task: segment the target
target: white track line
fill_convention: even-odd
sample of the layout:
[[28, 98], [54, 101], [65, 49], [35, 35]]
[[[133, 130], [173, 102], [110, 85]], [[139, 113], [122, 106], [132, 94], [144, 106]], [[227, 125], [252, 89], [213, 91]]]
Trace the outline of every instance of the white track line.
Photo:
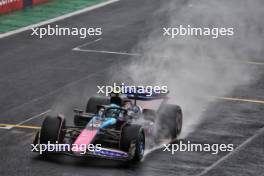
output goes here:
[[218, 165], [220, 164], [232, 155], [237, 152], [242, 148], [252, 141], [255, 138], [259, 135], [263, 133], [264, 133], [264, 128], [262, 128], [256, 132], [255, 135], [254, 135], [250, 137], [245, 141], [237, 147], [234, 149], [236, 150], [234, 150], [223, 157], [221, 158], [210, 166], [208, 167], [199, 174], [196, 176], [202, 176], [207, 173]]
[[[89, 45], [93, 43], [95, 43], [103, 39], [101, 38], [98, 39], [84, 44], [83, 44], [76, 47], [72, 49], [73, 51], [86, 52], [94, 53], [111, 54], [123, 55], [136, 56], [141, 56], [144, 54], [136, 53], [119, 52], [112, 51], [98, 50], [85, 49], [82, 49], [82, 47]], [[237, 62], [246, 64], [255, 65], [263, 66], [264, 64], [264, 62], [260, 62], [244, 61], [237, 61]], [[234, 62], [232, 61], [228, 61], [228, 60], [225, 62]]]
[[87, 46], [94, 43], [98, 42], [102, 40], [102, 38], [98, 38], [98, 39], [85, 43], [76, 47], [71, 50], [74, 51], [87, 52], [98, 53], [111, 54], [124, 55], [139, 56], [141, 55], [137, 53], [118, 52], [110, 51], [99, 50], [83, 49], [82, 48], [82, 47]]
[[[86, 52], [95, 53], [110, 54], [124, 55], [137, 56], [141, 56], [144, 55], [139, 53], [135, 53], [119, 52], [111, 51], [99, 50], [83, 49], [80, 47], [76, 47], [72, 49], [73, 51]], [[264, 62], [259, 62], [243, 61], [238, 61], [238, 62], [246, 64], [256, 65], [260, 65], [260, 66], [264, 65]], [[90, 44], [92, 43], [87, 43], [85, 46], [89, 45]], [[228, 62], [233, 62], [231, 61], [225, 61]], [[96, 42], [91, 42], [94, 43]]]
[[85, 43], [74, 48], [73, 49], [73, 50], [83, 48], [81, 47], [87, 46], [94, 43], [99, 42], [101, 39], [102, 41], [102, 38], [98, 38], [98, 39]]
[[0, 127], [0, 129], [5, 129], [9, 130], [11, 128], [7, 126], [8, 127]]
[[112, 3], [120, 1], [121, 0], [110, 0], [105, 2], [104, 2], [91, 6], [90, 6], [86, 8], [69, 13], [55, 18], [44, 21], [31, 25], [24, 27], [8, 32], [1, 34], [0, 35], [0, 39], [8, 36], [22, 32], [23, 32], [32, 28], [38, 27], [44, 25], [51, 23], [68, 18], [73, 16], [78, 15], [85, 12], [91, 11], [98, 8], [108, 5]]
[[110, 54], [123, 55], [136, 56], [140, 56], [140, 54], [136, 53], [119, 52], [110, 51], [98, 50], [92, 50], [86, 49], [74, 48], [73, 51], [87, 52], [94, 53]]
[[255, 65], [264, 65], [264, 62], [259, 62], [255, 61], [257, 62], [251, 61], [245, 61], [245, 63]]
[[18, 126], [30, 121], [37, 118], [41, 117], [46, 114], [50, 112], [51, 110], [50, 109], [46, 111], [34, 116], [19, 123], [14, 125], [15, 126], [6, 127], [2, 127], [5, 129], [9, 129], [9, 130], [15, 127], [16, 126]]

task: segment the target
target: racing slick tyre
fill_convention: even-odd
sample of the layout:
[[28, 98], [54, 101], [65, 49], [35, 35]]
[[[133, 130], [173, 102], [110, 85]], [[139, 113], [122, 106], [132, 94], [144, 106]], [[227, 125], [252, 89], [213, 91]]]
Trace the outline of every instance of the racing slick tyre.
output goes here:
[[143, 158], [144, 154], [145, 146], [145, 136], [143, 128], [139, 125], [128, 125], [124, 127], [123, 128], [121, 133], [120, 148], [120, 149], [126, 152], [130, 152], [129, 151], [131, 144], [135, 144], [135, 151], [132, 161], [139, 161]]
[[110, 99], [107, 97], [97, 96], [93, 96], [95, 97], [91, 97], [88, 101], [86, 108], [86, 113], [96, 113], [97, 109], [97, 106], [100, 105], [106, 105], [110, 104]]
[[64, 118], [59, 116], [55, 117], [51, 117], [49, 116], [45, 118], [42, 124], [42, 126], [40, 132], [40, 144], [47, 144], [48, 142], [48, 140], [51, 144], [55, 144], [56, 142], [61, 143], [63, 143], [64, 135], [63, 129], [65, 129], [65, 122]]
[[168, 139], [172, 139], [172, 140], [176, 139], [179, 134], [181, 133], [182, 127], [182, 111], [180, 107], [176, 105], [168, 104], [164, 104], [166, 105], [162, 106], [158, 113], [159, 118], [157, 119], [156, 124], [156, 129], [157, 127], [156, 134], [156, 139], [159, 140]]

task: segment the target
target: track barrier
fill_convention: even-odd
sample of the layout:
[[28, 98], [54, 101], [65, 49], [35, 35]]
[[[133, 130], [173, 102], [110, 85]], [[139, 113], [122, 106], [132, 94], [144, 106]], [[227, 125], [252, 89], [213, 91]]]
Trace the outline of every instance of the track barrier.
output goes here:
[[49, 0], [0, 0], [0, 14], [3, 14], [8, 13], [15, 10], [23, 9], [23, 8], [32, 6], [43, 3], [47, 2]]

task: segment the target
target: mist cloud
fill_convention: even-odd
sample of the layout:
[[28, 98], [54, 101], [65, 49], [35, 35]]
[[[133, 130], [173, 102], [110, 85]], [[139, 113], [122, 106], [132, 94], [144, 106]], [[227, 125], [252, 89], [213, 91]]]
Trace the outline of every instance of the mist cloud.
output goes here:
[[[214, 99], [210, 99], [211, 96], [223, 96], [231, 92], [234, 88], [248, 84], [252, 81], [255, 76], [244, 61], [259, 57], [263, 54], [263, 41], [264, 37], [263, 32], [264, 28], [263, 19], [264, 14], [263, 10], [264, 4], [261, 0], [224, 0], [220, 1], [214, 0], [197, 0], [193, 1], [169, 1], [154, 14], [165, 13], [167, 18], [162, 21], [157, 21], [153, 26], [153, 31], [134, 48], [133, 52], [143, 53], [140, 60], [134, 59], [128, 66], [124, 67], [124, 73], [133, 80], [134, 84], [168, 85], [170, 92], [171, 101], [178, 104], [183, 108], [184, 118], [183, 136], [188, 135], [194, 127], [202, 121], [203, 113]], [[163, 27], [172, 27], [180, 25], [190, 25], [194, 27], [219, 27], [234, 28], [234, 35], [222, 37], [215, 39], [211, 37], [201, 36], [180, 36], [173, 39], [170, 39], [163, 36]]]

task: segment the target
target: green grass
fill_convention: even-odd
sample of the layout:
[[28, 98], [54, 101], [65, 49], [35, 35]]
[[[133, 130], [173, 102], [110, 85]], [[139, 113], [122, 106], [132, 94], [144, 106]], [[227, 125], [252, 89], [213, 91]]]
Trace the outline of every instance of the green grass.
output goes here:
[[15, 11], [7, 14], [1, 15], [0, 16], [0, 33], [2, 33], [14, 30], [23, 27], [43, 21], [69, 13], [101, 2], [106, 1], [107, 0], [50, 0], [51, 1], [40, 5], [39, 5], [32, 7], [25, 8], [24, 10]]

